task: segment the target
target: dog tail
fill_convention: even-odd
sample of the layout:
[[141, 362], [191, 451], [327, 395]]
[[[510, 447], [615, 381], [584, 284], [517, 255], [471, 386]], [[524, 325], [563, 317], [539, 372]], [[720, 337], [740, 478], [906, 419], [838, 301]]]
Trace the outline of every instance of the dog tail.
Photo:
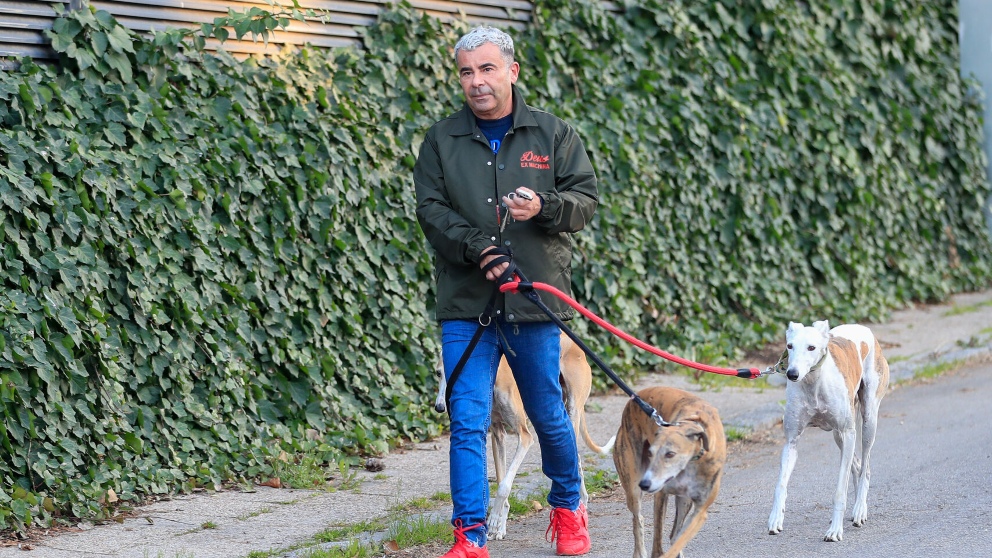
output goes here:
[[592, 439], [588, 431], [585, 414], [586, 413], [582, 413], [580, 428], [581, 427], [583, 437], [587, 446], [597, 454], [604, 455], [610, 454], [616, 441], [616, 434], [603, 446], [597, 445]]

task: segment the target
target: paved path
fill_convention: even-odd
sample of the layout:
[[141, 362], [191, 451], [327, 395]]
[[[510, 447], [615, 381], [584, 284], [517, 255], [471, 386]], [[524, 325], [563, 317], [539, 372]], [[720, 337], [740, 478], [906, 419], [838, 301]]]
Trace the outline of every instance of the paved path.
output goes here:
[[[316, 534], [331, 527], [382, 518], [392, 506], [438, 493], [447, 493], [447, 438], [442, 438], [394, 452], [383, 459], [386, 469], [381, 473], [359, 472], [360, 489], [332, 493], [259, 487], [251, 493], [229, 491], [179, 497], [140, 508], [135, 518], [119, 523], [37, 540], [30, 554], [9, 546], [0, 548], [0, 558], [76, 558], [99, 557], [128, 558], [230, 558], [247, 556], [250, 552], [284, 549], [311, 539]], [[891, 363], [894, 380], [906, 379], [927, 366], [987, 359], [992, 351], [992, 291], [957, 295], [948, 303], [897, 311], [885, 323], [871, 325]], [[661, 383], [697, 391], [718, 408], [729, 427], [760, 432], [777, 426], [785, 394], [778, 378], [772, 385], [763, 380], [743, 386], [704, 391], [690, 383], [685, 375], [645, 375], [635, 388]], [[602, 444], [615, 433], [626, 397], [619, 394], [592, 397], [588, 406], [590, 433]], [[535, 444], [517, 482], [517, 493], [527, 494], [547, 482], [539, 472], [539, 452]], [[534, 531], [526, 539], [535, 543], [543, 541], [544, 527], [527, 527], [529, 522], [547, 522], [545, 515], [510, 525], [511, 532]], [[586, 466], [612, 469], [612, 459], [592, 455], [581, 445]], [[607, 528], [629, 534], [629, 523], [625, 520]], [[749, 362], [740, 365], [766, 367], [772, 362]], [[753, 512], [758, 517], [768, 514], [763, 505]], [[201, 528], [208, 521], [216, 528]]]

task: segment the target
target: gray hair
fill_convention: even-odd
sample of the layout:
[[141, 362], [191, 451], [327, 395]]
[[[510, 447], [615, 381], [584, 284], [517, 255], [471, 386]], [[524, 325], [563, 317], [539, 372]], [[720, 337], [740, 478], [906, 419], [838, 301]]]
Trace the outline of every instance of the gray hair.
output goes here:
[[474, 28], [459, 39], [455, 46], [454, 51], [456, 63], [459, 52], [463, 50], [468, 51], [472, 51], [487, 43], [491, 43], [499, 47], [503, 59], [509, 66], [514, 60], [514, 45], [512, 37], [504, 31], [493, 27], [483, 25]]

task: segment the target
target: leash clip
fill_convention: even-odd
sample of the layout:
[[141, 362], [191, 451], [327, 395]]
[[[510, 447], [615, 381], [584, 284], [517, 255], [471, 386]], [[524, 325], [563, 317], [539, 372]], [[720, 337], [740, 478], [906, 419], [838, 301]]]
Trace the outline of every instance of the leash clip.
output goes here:
[[761, 374], [762, 375], [779, 374], [786, 373], [788, 366], [788, 350], [785, 350], [782, 355], [776, 364], [773, 365], [766, 368]]

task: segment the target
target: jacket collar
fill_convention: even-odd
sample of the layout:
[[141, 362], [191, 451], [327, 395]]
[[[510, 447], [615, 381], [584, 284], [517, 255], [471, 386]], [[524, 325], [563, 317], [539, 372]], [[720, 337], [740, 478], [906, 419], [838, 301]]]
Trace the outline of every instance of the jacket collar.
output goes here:
[[[528, 126], [536, 126], [537, 123], [523, 99], [519, 89], [514, 85], [512, 86], [512, 99], [513, 107], [512, 112], [513, 120], [512, 129]], [[466, 102], [460, 112], [454, 115], [457, 121], [457, 125], [451, 128], [450, 135], [455, 136], [470, 135], [475, 133], [476, 127], [476, 117]]]

